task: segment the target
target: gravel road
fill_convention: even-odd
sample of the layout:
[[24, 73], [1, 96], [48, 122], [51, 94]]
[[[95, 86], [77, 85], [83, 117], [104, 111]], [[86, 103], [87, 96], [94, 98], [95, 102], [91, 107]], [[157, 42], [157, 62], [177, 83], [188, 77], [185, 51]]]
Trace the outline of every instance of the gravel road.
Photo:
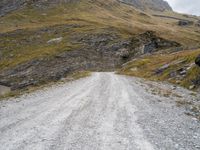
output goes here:
[[177, 97], [169, 97], [159, 96], [147, 91], [145, 82], [142, 82], [136, 78], [133, 78], [117, 75], [113, 73], [94, 73], [89, 77], [68, 83], [60, 84], [22, 96], [19, 98], [8, 100], [4, 100], [0, 102], [0, 150], [154, 150], [200, 150], [200, 122], [196, 119], [185, 114], [183, 107], [177, 107], [174, 99]]

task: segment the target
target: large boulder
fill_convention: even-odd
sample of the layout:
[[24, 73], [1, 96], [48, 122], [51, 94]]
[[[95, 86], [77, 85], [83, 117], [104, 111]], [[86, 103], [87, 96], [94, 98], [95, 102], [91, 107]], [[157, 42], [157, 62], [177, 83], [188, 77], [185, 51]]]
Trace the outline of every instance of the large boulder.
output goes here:
[[193, 25], [195, 23], [193, 21], [185, 20], [180, 20], [178, 23], [179, 26], [186, 26]]
[[195, 63], [195, 64], [199, 66], [200, 68], [200, 55], [196, 58]]

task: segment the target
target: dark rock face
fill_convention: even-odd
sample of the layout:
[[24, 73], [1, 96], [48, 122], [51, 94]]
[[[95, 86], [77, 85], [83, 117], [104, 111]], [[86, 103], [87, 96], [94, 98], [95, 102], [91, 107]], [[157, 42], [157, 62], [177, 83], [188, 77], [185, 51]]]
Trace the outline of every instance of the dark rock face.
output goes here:
[[169, 4], [165, 1], [161, 0], [118, 0], [118, 1], [128, 4], [135, 6], [135, 7], [143, 10], [147, 9], [151, 9], [157, 11], [162, 11], [169, 10], [171, 11], [172, 9]]
[[180, 20], [178, 23], [179, 26], [186, 26], [193, 25], [195, 23], [192, 21], [184, 20]]
[[20, 1], [12, 0], [2, 0], [0, 3], [0, 16], [4, 15], [9, 12], [17, 9], [23, 6], [24, 4], [25, 6], [26, 0], [18, 0]]
[[147, 53], [151, 53], [159, 50], [162, 49], [170, 48], [175, 47], [179, 47], [180, 45], [179, 43], [172, 41], [167, 40], [159, 37], [153, 32], [152, 31], [148, 31], [144, 33], [139, 35], [139, 36], [132, 38], [131, 42], [132, 44], [132, 49], [134, 50], [131, 52], [135, 54], [133, 55], [139, 55]]
[[199, 66], [200, 68], [200, 55], [196, 58], [195, 63], [195, 64]]

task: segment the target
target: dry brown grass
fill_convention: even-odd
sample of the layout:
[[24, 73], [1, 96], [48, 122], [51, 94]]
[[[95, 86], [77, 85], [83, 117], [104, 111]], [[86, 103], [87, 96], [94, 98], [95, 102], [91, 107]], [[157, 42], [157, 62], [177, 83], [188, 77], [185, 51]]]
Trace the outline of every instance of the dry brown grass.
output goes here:
[[[0, 69], [6, 69], [34, 59], [41, 58], [51, 57], [66, 50], [72, 50], [78, 46], [76, 42], [74, 45], [70, 38], [75, 34], [89, 34], [110, 32], [108, 34], [117, 34], [123, 38], [130, 37], [148, 30], [156, 31], [157, 34], [162, 37], [168, 39], [173, 40], [185, 46], [191, 47], [200, 45], [200, 34], [196, 32], [197, 28], [193, 27], [186, 27], [182, 28], [177, 26], [174, 21], [168, 19], [164, 19], [152, 16], [151, 13], [146, 13], [135, 9], [134, 7], [119, 3], [114, 0], [101, 0], [93, 1], [83, 0], [79, 3], [76, 3], [61, 5], [47, 9], [41, 9], [30, 6], [13, 12], [5, 16], [0, 18], [0, 33], [9, 33], [13, 37], [6, 36], [0, 39], [0, 45], [3, 50], [3, 58], [5, 59], [0, 60]], [[52, 38], [58, 37], [56, 35], [48, 32], [40, 37], [41, 41], [39, 44], [35, 42], [34, 38], [29, 45], [18, 44], [23, 40], [33, 36], [34, 32], [44, 28], [48, 29], [56, 25], [73, 25], [72, 24], [84, 26], [76, 29], [72, 29], [64, 34], [60, 35], [64, 38], [63, 42], [58, 45], [47, 45], [46, 42]], [[170, 12], [159, 12], [163, 15], [168, 15], [183, 18], [187, 18], [182, 15]], [[169, 60], [160, 59], [159, 64], [161, 65]], [[14, 33], [20, 29], [23, 34], [14, 35]], [[10, 58], [10, 51], [12, 51], [12, 58]], [[141, 63], [147, 63], [145, 59]], [[158, 61], [153, 64], [150, 65], [156, 65]], [[153, 71], [148, 69], [149, 72]], [[143, 76], [148, 76], [148, 72], [147, 75]], [[145, 74], [145, 72], [141, 73]]]
[[[17, 29], [30, 29], [37, 28], [46, 27], [58, 24], [64, 24], [73, 23], [68, 20], [73, 18], [85, 20], [89, 22], [93, 22], [94, 27], [97, 25], [110, 27], [117, 28], [120, 32], [126, 36], [128, 34], [137, 34], [148, 30], [152, 30], [157, 32], [160, 36], [176, 41], [185, 45], [196, 45], [200, 40], [200, 35], [196, 32], [197, 28], [187, 28], [177, 27], [172, 20], [154, 17], [150, 15], [143, 15], [146, 14], [132, 7], [124, 4], [118, 3], [113, 0], [109, 0], [105, 2], [103, 1], [96, 1], [92, 3], [88, 1], [82, 1], [79, 3], [72, 4], [62, 5], [57, 6], [50, 9], [39, 9], [31, 7], [25, 8], [21, 10], [16, 11], [0, 19], [0, 32], [4, 32], [13, 31]], [[160, 12], [161, 14], [166, 15], [175, 16], [184, 19], [188, 18], [176, 13], [168, 12]], [[74, 20], [74, 23], [81, 23]]]
[[[193, 65], [195, 59], [200, 53], [200, 49], [197, 50], [187, 50], [179, 52], [167, 54], [168, 53], [164, 53], [144, 56], [128, 63], [119, 71], [119, 73], [132, 76], [136, 76], [149, 79], [152, 80], [157, 80], [162, 81], [166, 80], [175, 84], [176, 84], [176, 80], [170, 77], [170, 73], [179, 69], [183, 67], [188, 66], [192, 65], [191, 67], [187, 72], [186, 76], [181, 80], [180, 81], [180, 85], [189, 88], [190, 85], [192, 85], [192, 81], [200, 77], [200, 68], [195, 65]], [[169, 64], [169, 66], [160, 73], [156, 75], [156, 70], [167, 64]], [[176, 63], [179, 62], [181, 63]]]

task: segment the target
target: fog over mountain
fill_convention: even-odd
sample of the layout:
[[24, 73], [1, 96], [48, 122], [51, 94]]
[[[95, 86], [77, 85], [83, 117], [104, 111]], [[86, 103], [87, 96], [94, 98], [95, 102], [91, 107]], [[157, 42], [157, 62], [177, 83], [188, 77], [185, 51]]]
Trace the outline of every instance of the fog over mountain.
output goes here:
[[171, 6], [175, 11], [183, 13], [191, 14], [200, 16], [200, 1], [198, 0], [166, 0]]

